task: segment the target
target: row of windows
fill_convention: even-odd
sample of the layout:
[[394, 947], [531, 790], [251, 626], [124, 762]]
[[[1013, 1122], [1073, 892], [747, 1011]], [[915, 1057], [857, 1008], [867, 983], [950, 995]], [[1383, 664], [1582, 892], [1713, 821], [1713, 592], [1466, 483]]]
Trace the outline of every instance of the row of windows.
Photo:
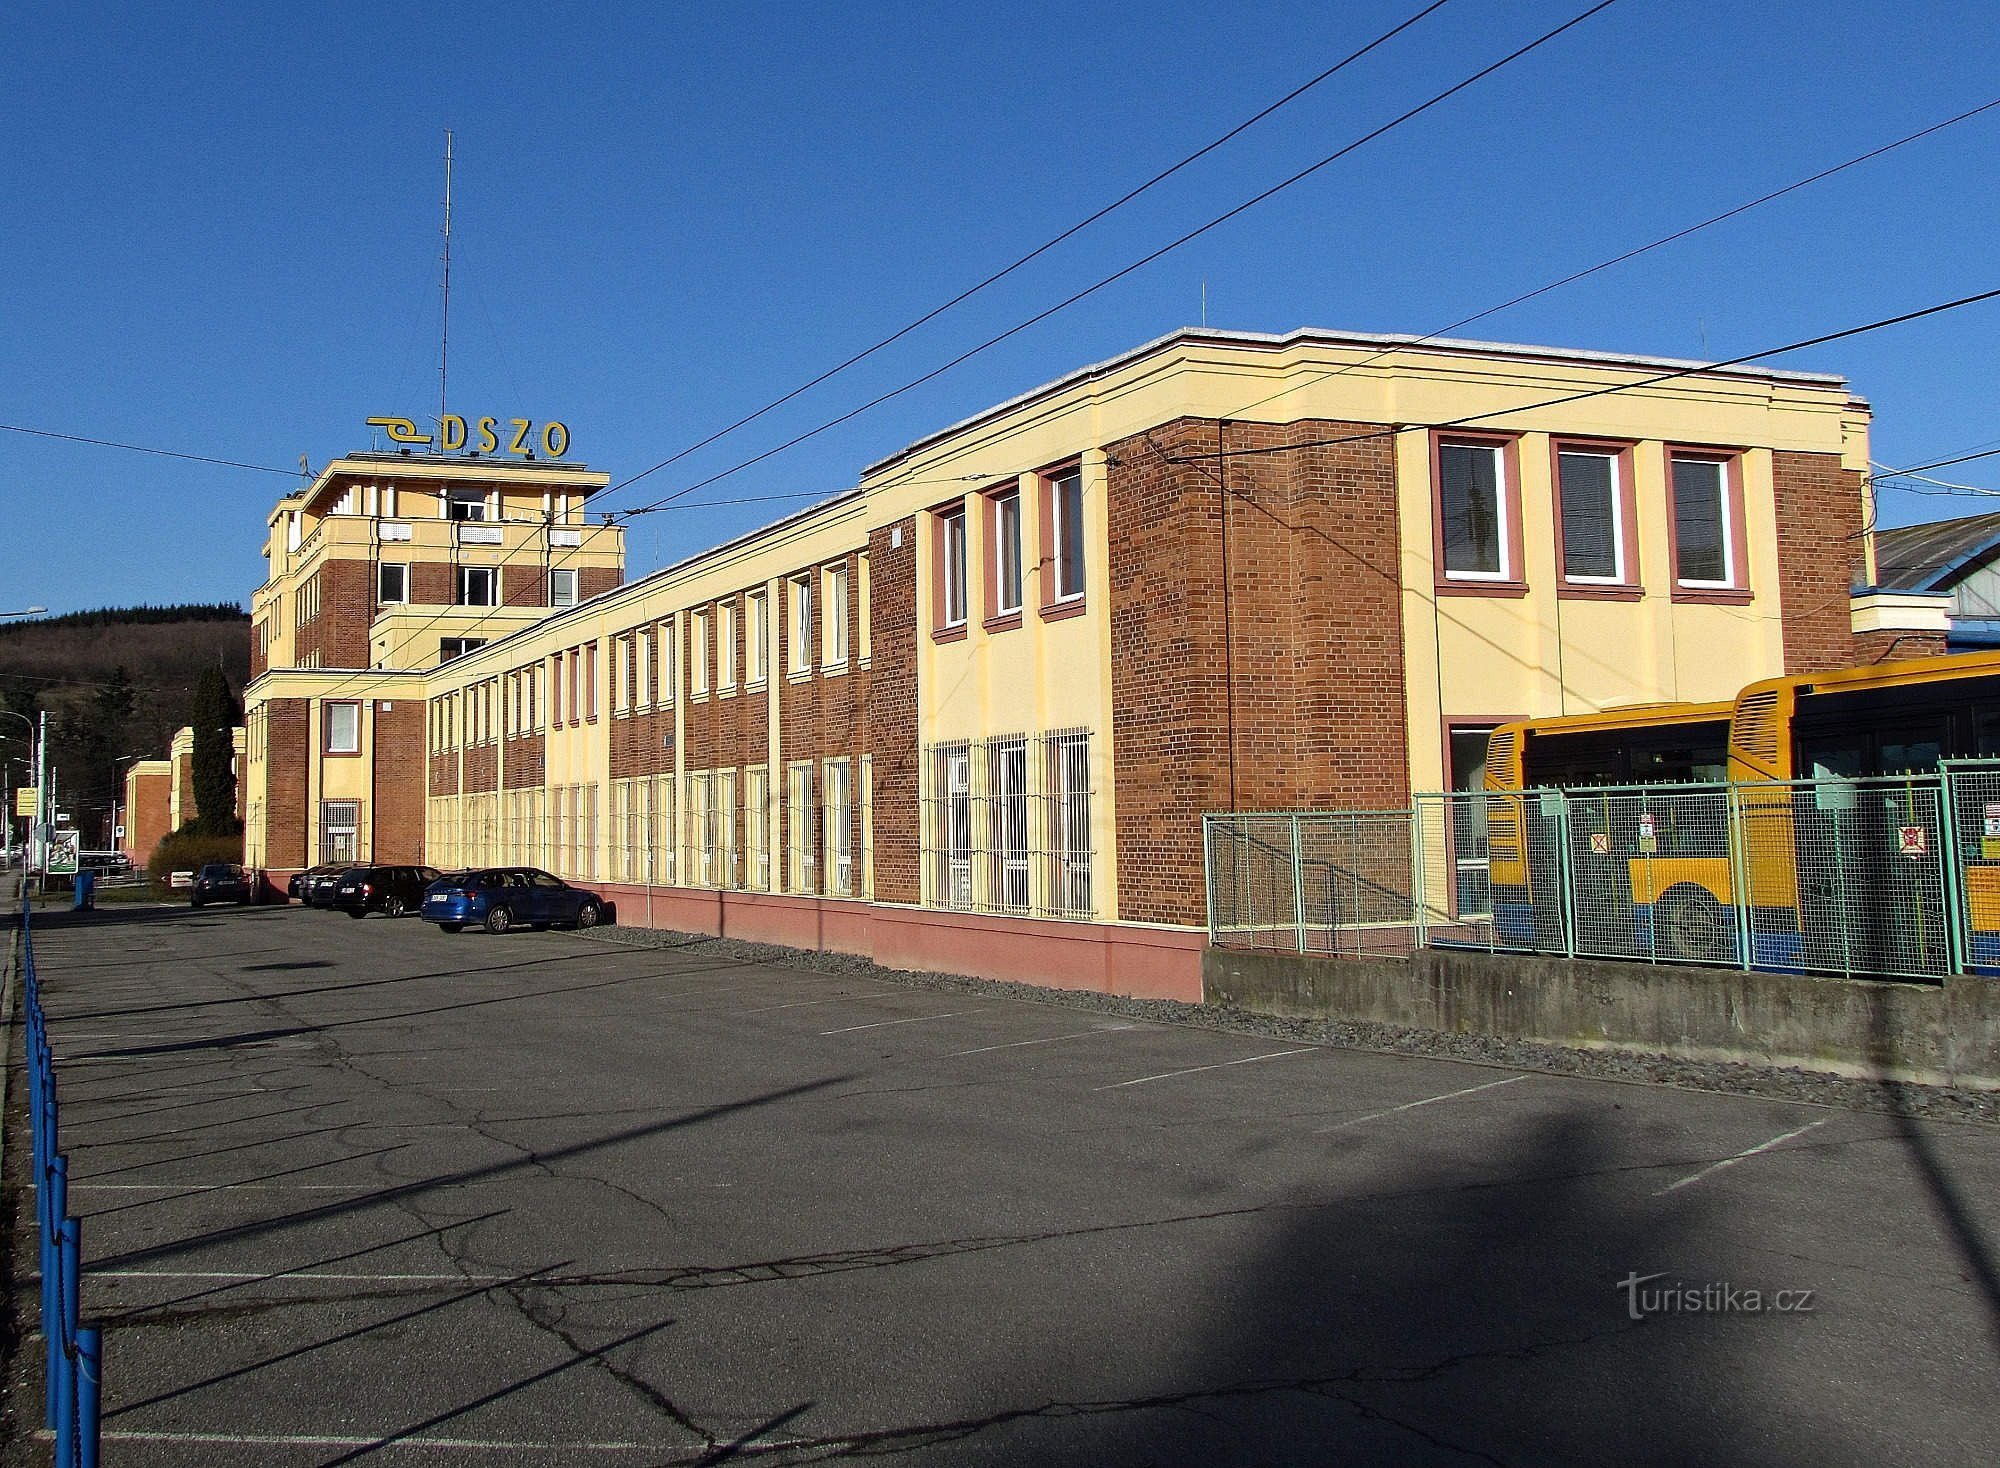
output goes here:
[[[1017, 479], [932, 511], [933, 579], [933, 634], [945, 640], [963, 633], [973, 612], [968, 513], [977, 510], [983, 547], [982, 618], [995, 631], [1022, 615], [1026, 588], [1022, 487]], [[1085, 530], [1083, 480], [1080, 466], [1030, 476], [1039, 502], [1039, 594], [1043, 616], [1067, 615], [1081, 608], [1085, 590]]]
[[1089, 733], [1068, 729], [1036, 736], [1018, 735], [936, 744], [925, 749], [923, 761], [921, 842], [925, 901], [938, 907], [1071, 918], [1094, 917], [1093, 797]]
[[[1441, 587], [1518, 589], [1525, 575], [1521, 530], [1521, 477], [1517, 437], [1440, 435], [1434, 445], [1434, 497]], [[1633, 486], [1634, 445], [1558, 438], [1552, 444], [1552, 466], [1559, 575], [1565, 587], [1585, 592], [1636, 592], [1639, 588], [1639, 560]], [[1670, 447], [1665, 450], [1669, 498], [1668, 537], [1674, 591], [1692, 596], [1748, 594], [1740, 454]]]
[[[487, 566], [458, 566], [455, 580], [455, 605], [489, 607], [500, 605], [499, 568]], [[407, 604], [411, 598], [411, 565], [403, 563], [383, 561], [377, 564], [376, 600], [379, 605]], [[579, 572], [573, 568], [555, 568], [548, 571], [546, 585], [547, 605], [553, 608], [566, 608], [576, 605], [579, 598]]]
[[430, 799], [427, 851], [440, 866], [535, 865], [575, 878], [622, 882], [853, 897], [869, 896], [869, 758], [865, 756], [794, 762], [786, 767], [782, 793], [785, 844], [774, 862], [768, 837], [773, 795], [767, 766], [719, 769], [609, 782], [603, 828], [599, 826], [599, 787], [595, 782]]

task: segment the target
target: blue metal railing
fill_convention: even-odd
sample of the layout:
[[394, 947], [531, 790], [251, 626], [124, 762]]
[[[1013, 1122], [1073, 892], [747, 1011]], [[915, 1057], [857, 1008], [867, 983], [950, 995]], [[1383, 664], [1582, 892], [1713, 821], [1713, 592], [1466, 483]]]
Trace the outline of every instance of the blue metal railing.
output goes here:
[[21, 967], [31, 1127], [32, 1173], [35, 1185], [41, 1292], [40, 1315], [46, 1347], [45, 1425], [55, 1433], [55, 1461], [60, 1468], [95, 1468], [99, 1461], [101, 1329], [79, 1320], [81, 1223], [67, 1213], [68, 1161], [57, 1149], [59, 1115], [55, 1073], [33, 952], [31, 901], [22, 891]]

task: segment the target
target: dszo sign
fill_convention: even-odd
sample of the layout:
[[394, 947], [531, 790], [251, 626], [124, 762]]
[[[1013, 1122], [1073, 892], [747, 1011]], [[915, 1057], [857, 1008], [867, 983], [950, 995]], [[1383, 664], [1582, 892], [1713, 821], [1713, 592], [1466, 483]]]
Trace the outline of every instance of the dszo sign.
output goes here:
[[[469, 448], [476, 453], [500, 452], [502, 441], [507, 440], [504, 452], [533, 459], [538, 447], [545, 458], [560, 459], [569, 449], [570, 435], [565, 423], [553, 420], [543, 424], [537, 437], [533, 420], [515, 418], [504, 420], [508, 428], [501, 429], [502, 420], [492, 417], [481, 417], [468, 426], [468, 420], [456, 414], [442, 416], [434, 444], [440, 452], [455, 452]], [[383, 429], [390, 441], [401, 446], [432, 448], [434, 436], [420, 432], [414, 420], [389, 416], [366, 418], [367, 426]]]

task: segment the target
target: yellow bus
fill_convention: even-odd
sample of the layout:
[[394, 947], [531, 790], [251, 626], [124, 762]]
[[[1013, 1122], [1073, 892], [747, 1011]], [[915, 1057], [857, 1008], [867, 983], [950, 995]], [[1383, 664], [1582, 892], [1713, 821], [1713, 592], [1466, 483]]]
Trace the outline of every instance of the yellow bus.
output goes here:
[[[1933, 775], [1944, 760], [2000, 758], [2000, 652], [1922, 658], [1761, 680], [1744, 688], [1732, 704], [1667, 705], [1506, 724], [1491, 736], [1486, 779], [1495, 929], [1502, 940], [1538, 943], [1551, 922], [1554, 859], [1622, 863], [1625, 881], [1577, 881], [1578, 892], [1617, 893], [1635, 950], [1683, 960], [1740, 961], [1735, 904], [1749, 908], [1750, 961], [1759, 968], [1865, 970], [1867, 956], [1939, 950], [1941, 852], [1952, 846], [1962, 855], [1970, 967], [1990, 969], [2000, 962], [2000, 777], [1991, 803], [1959, 812], [1966, 829], [1946, 834], [1931, 781], [1895, 782], [1898, 774]], [[1735, 827], [1715, 820], [1713, 803], [1676, 802], [1670, 789], [1645, 793], [1646, 814], [1636, 819], [1618, 805], [1641, 797], [1606, 791], [1600, 820], [1590, 798], [1566, 800], [1570, 851], [1539, 851], [1534, 788], [1633, 785], [1659, 780], [1709, 780], [1724, 775], [1740, 786]], [[1725, 730], [1723, 769], [1714, 767], [1717, 715]]]

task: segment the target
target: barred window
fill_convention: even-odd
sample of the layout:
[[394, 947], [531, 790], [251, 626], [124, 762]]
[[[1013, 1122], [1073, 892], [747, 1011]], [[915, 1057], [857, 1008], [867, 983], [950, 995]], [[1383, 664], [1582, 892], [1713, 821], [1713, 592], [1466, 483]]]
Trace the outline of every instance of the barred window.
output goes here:
[[795, 762], [787, 767], [787, 890], [796, 893], [812, 893], [818, 890], [814, 837], [817, 823], [815, 818], [814, 767], [811, 762]]
[[652, 861], [653, 879], [663, 884], [674, 884], [677, 879], [676, 804], [677, 782], [674, 774], [662, 774], [653, 780], [648, 843]]
[[714, 834], [711, 775], [707, 772], [689, 773], [687, 799], [687, 872], [694, 885], [710, 887], [715, 886], [714, 867]]
[[763, 766], [744, 770], [744, 885], [751, 890], [769, 891], [771, 883], [770, 856], [768, 833], [769, 810], [769, 770]]
[[[1089, 731], [1067, 730], [1035, 735], [1006, 735], [976, 743], [961, 741], [928, 747], [922, 765], [922, 854], [926, 903], [940, 907], [1065, 918], [1089, 918], [1095, 915], [1093, 799]], [[871, 775], [864, 760], [864, 785]]]
[[825, 786], [823, 847], [826, 853], [826, 893], [830, 896], [852, 896], [854, 891], [853, 832], [853, 766], [849, 759], [826, 760], [824, 767]]
[[329, 800], [321, 802], [321, 861], [327, 863], [349, 863], [357, 861], [359, 814], [359, 802], [352, 800]]
[[732, 769], [714, 771], [713, 798], [716, 859], [715, 886], [734, 889], [742, 885], [737, 864], [736, 837], [736, 772]]
[[860, 779], [859, 796], [860, 808], [859, 825], [860, 859], [859, 873], [860, 895], [870, 898], [874, 896], [873, 877], [872, 807], [872, 755], [863, 755], [860, 762]]

